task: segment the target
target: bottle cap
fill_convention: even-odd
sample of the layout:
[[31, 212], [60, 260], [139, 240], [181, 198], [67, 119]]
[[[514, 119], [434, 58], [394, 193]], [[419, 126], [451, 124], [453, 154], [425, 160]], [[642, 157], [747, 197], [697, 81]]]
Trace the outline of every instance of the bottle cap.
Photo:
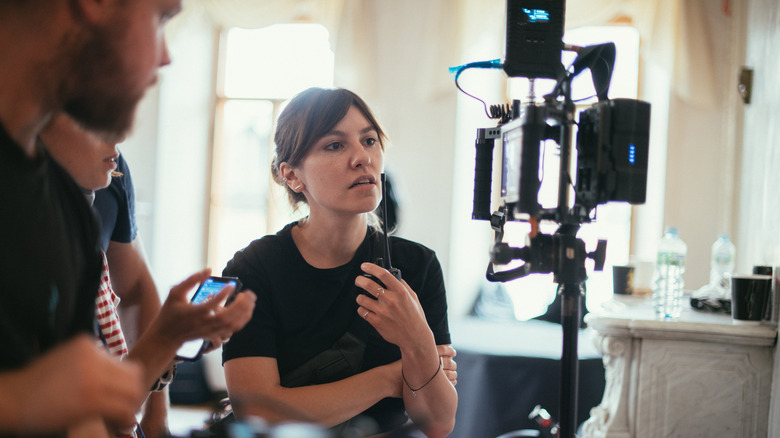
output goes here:
[[678, 228], [674, 226], [667, 226], [665, 230], [666, 235], [667, 234], [678, 235]]

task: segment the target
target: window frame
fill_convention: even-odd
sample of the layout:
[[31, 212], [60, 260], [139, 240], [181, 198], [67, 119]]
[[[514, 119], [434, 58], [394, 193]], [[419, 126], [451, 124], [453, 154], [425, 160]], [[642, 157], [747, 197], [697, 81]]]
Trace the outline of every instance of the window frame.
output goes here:
[[[231, 28], [219, 29], [219, 46], [215, 79], [215, 102], [212, 120], [214, 124], [209, 175], [209, 192], [208, 214], [206, 234], [208, 266], [221, 267], [225, 265], [224, 255], [219, 254], [220, 227], [225, 219], [226, 198], [223, 194], [224, 169], [230, 165], [226, 163], [226, 106], [231, 102], [269, 102], [272, 108], [268, 141], [267, 167], [269, 168], [274, 155], [275, 146], [273, 139], [278, 117], [289, 97], [254, 97], [228, 96], [226, 92], [226, 81], [228, 46], [228, 34]], [[286, 190], [274, 182], [273, 175], [268, 172], [266, 197], [263, 201], [266, 219], [265, 226], [253, 239], [275, 232], [287, 223], [298, 218], [302, 213], [294, 210], [288, 203]], [[282, 23], [293, 25], [297, 24], [308, 25], [313, 23]], [[233, 248], [237, 251], [242, 248]], [[247, 240], [246, 245], [252, 240]], [[334, 72], [330, 72], [331, 78]]]

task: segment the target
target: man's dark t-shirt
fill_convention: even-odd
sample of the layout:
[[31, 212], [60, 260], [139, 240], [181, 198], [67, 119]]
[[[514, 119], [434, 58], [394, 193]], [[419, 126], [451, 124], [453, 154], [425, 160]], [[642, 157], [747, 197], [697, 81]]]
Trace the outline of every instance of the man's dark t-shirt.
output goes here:
[[0, 276], [2, 280], [0, 297], [0, 372], [22, 367], [47, 351], [80, 332], [91, 332], [93, 327], [95, 303], [101, 268], [97, 222], [82, 192], [70, 176], [48, 156], [39, 143], [36, 159], [29, 158], [0, 126], [0, 258]]

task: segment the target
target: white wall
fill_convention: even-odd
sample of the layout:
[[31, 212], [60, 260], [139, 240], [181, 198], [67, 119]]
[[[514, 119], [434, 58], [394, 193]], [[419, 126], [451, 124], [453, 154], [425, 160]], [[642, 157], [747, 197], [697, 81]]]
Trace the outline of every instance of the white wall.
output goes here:
[[213, 59], [216, 42], [214, 30], [206, 20], [190, 20], [183, 26], [176, 27], [175, 37], [168, 40], [173, 63], [161, 70], [159, 84], [148, 92], [138, 109], [135, 127], [131, 136], [120, 147], [130, 166], [136, 192], [136, 202], [139, 231], [157, 284], [163, 297], [167, 295], [169, 288], [189, 275], [206, 267], [206, 233], [208, 218], [209, 171], [211, 152], [214, 69]]
[[214, 80], [214, 63], [217, 41], [212, 28], [207, 22], [191, 21], [188, 27], [180, 29], [175, 40], [170, 41], [170, 49], [173, 55], [173, 64], [164, 71], [160, 102], [160, 125], [157, 150], [156, 171], [158, 175], [155, 193], [155, 245], [150, 257], [158, 268], [156, 275], [159, 283], [167, 287], [180, 281], [190, 274], [206, 266], [205, 243], [207, 239], [208, 207], [210, 187], [211, 141], [213, 134]]
[[[780, 265], [780, 198], [777, 194], [780, 186], [780, 131], [777, 124], [780, 119], [780, 87], [777, 82], [780, 77], [780, 66], [777, 62], [777, 48], [780, 43], [780, 35], [777, 31], [780, 26], [780, 5], [774, 0], [751, 0], [748, 18], [748, 44], [745, 64], [755, 69], [752, 102], [745, 107], [741, 186], [739, 192], [739, 237], [738, 252], [747, 256], [740, 259], [741, 269], [749, 269], [750, 264], [760, 263]], [[780, 404], [777, 399], [780, 394], [780, 359], [776, 348], [770, 411], [769, 437], [775, 437], [780, 433]]]
[[[494, 127], [496, 122], [488, 119], [481, 103], [458, 91], [456, 104], [457, 108], [454, 123], [455, 142], [453, 146], [454, 164], [450, 192], [452, 198], [451, 223], [451, 238], [449, 244], [448, 304], [453, 315], [463, 315], [471, 310], [480, 288], [486, 284], [485, 272], [489, 258], [489, 249], [493, 239], [493, 232], [488, 222], [472, 220], [475, 156], [475, 139], [477, 129]], [[462, 51], [456, 65], [499, 58], [503, 55], [504, 15], [503, 1], [491, 0], [478, 6], [469, 5], [461, 11], [460, 47]], [[505, 98], [506, 86], [503, 71], [469, 70], [460, 77], [460, 84], [463, 89], [486, 100], [490, 104], [501, 103]], [[494, 158], [493, 195], [497, 193], [499, 176], [500, 151], [496, 147]]]
[[157, 163], [157, 154], [156, 147], [157, 143], [159, 114], [158, 107], [160, 89], [159, 84], [148, 91], [138, 108], [133, 132], [119, 148], [130, 168], [136, 196], [136, 216], [141, 240], [147, 247], [152, 244], [154, 236], [154, 202], [156, 190], [157, 174], [155, 166], [149, 163]]
[[[685, 20], [696, 19], [705, 31], [701, 36], [679, 31], [681, 37], [706, 39], [704, 46], [717, 56], [708, 59], [708, 64], [692, 66], [695, 75], [693, 79], [707, 85], [697, 87], [700, 94], [684, 95], [675, 82], [677, 69], [691, 60], [643, 58], [643, 70], [640, 80], [642, 90], [641, 98], [652, 101], [650, 162], [648, 172], [648, 200], [646, 205], [635, 207], [634, 228], [631, 251], [653, 261], [659, 239], [666, 225], [678, 226], [681, 237], [688, 245], [684, 288], [694, 290], [709, 282], [709, 263], [711, 246], [720, 233], [727, 233], [737, 241], [737, 225], [734, 214], [736, 199], [735, 187], [739, 170], [737, 165], [741, 108], [736, 87], [736, 78], [742, 52], [739, 48], [744, 44], [744, 3], [732, 1], [732, 14], [724, 14], [720, 5], [704, 0], [680, 1], [680, 28], [686, 28]], [[738, 251], [737, 261], [750, 257]]]
[[[419, 242], [435, 250], [443, 266], [448, 266], [450, 232], [451, 194], [455, 140], [455, 90], [447, 70], [446, 58], [434, 57], [430, 51], [440, 40], [456, 40], [455, 9], [449, 9], [450, 15], [432, 15], [433, 11], [447, 10], [439, 7], [442, 1], [429, 1], [425, 5], [415, 0], [396, 0], [392, 2], [374, 1], [374, 30], [377, 46], [374, 50], [377, 70], [376, 90], [369, 103], [386, 129], [391, 142], [386, 159], [386, 169], [394, 178], [400, 199], [399, 235]], [[426, 84], [420, 68], [433, 60], [440, 61], [430, 66], [435, 83]], [[449, 62], [454, 64], [458, 60], [453, 58]]]

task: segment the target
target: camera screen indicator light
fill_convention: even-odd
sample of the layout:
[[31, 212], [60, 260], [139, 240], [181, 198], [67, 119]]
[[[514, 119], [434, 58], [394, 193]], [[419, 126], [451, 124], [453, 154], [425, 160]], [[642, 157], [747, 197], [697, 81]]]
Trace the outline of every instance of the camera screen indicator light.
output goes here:
[[633, 144], [629, 144], [628, 153], [628, 162], [633, 165], [635, 164], [636, 158], [636, 146]]
[[549, 22], [550, 18], [550, 14], [548, 11], [541, 9], [533, 9], [523, 8], [523, 11], [527, 16], [530, 23], [545, 22], [543, 23]]

